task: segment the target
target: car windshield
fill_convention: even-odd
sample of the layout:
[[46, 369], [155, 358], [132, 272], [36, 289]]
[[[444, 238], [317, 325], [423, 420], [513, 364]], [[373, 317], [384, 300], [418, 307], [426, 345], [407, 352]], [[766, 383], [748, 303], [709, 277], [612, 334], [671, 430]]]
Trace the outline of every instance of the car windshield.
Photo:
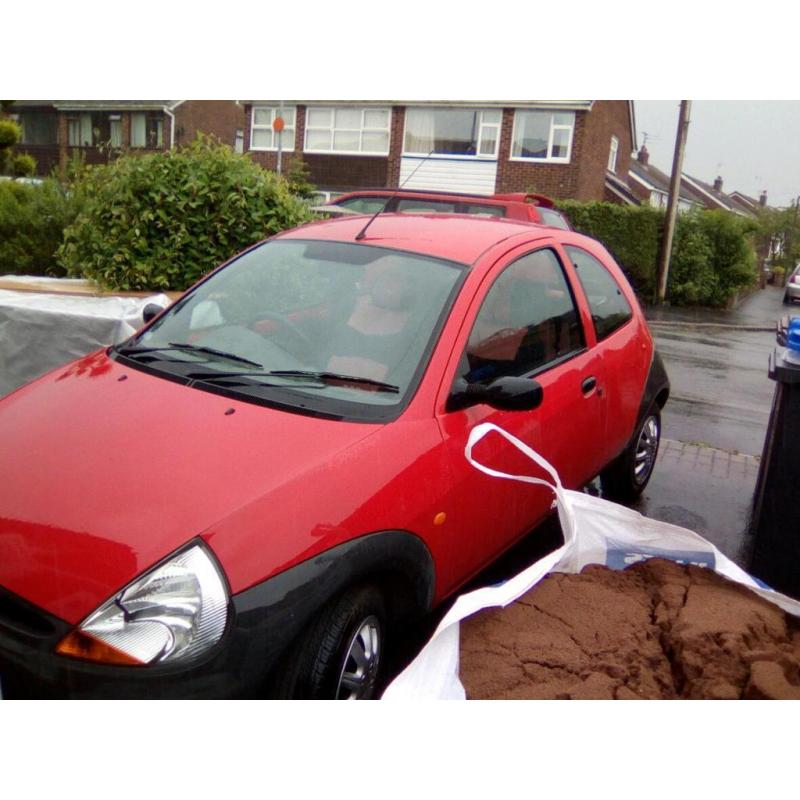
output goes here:
[[364, 245], [322, 241], [275, 240], [248, 251], [183, 297], [147, 330], [115, 349], [117, 353], [152, 371], [170, 373], [201, 388], [223, 390], [251, 399], [297, 407], [306, 412], [367, 419], [392, 418], [412, 395], [464, 271], [463, 265], [410, 253]]

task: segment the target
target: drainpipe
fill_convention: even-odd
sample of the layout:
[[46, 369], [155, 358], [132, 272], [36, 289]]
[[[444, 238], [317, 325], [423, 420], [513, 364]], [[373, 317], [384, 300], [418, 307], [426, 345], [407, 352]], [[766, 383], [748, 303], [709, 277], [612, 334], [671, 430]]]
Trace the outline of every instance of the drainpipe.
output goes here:
[[163, 109], [164, 113], [168, 115], [170, 119], [170, 150], [174, 149], [175, 139], [175, 116], [168, 106], [164, 106]]

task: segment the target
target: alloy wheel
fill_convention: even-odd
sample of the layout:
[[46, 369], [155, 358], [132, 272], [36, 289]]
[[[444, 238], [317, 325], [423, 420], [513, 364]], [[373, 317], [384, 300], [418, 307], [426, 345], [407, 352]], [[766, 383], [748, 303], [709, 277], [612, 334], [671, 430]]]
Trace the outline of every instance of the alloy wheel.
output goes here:
[[659, 424], [656, 416], [649, 416], [642, 427], [636, 448], [634, 459], [634, 481], [640, 486], [646, 482], [654, 466], [659, 444]]
[[372, 696], [379, 668], [381, 636], [380, 621], [372, 614], [360, 623], [348, 645], [336, 691], [336, 698], [345, 700], [366, 699]]

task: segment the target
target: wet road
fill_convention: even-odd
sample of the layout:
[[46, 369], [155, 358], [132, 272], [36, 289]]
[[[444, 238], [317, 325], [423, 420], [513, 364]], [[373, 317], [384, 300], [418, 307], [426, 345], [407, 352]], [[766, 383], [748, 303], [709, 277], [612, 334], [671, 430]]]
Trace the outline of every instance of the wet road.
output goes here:
[[665, 363], [671, 383], [671, 395], [663, 415], [663, 437], [684, 442], [699, 443], [720, 449], [756, 455], [761, 453], [775, 385], [767, 376], [768, 357], [775, 345], [775, 334], [770, 332], [666, 328], [652, 327], [657, 346]]

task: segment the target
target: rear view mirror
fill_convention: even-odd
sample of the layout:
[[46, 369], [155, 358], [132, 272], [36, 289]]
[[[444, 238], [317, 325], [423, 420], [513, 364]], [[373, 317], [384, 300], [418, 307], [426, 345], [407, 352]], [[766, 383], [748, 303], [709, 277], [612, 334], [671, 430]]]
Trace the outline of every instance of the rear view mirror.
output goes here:
[[506, 376], [495, 379], [490, 384], [470, 383], [461, 378], [455, 380], [447, 405], [447, 411], [453, 411], [484, 403], [500, 410], [532, 410], [538, 407], [543, 399], [543, 388], [538, 382], [530, 378]]

